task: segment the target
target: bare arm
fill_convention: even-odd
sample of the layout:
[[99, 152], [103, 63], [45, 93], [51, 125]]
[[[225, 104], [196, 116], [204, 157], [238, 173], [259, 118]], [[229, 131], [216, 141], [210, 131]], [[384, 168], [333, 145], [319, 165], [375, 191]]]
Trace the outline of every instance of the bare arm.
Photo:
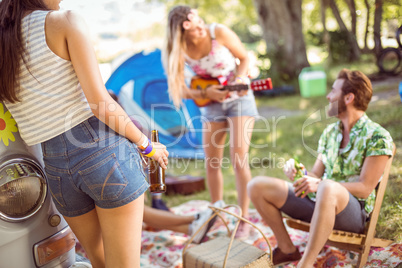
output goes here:
[[[317, 158], [313, 167], [312, 171], [308, 171], [306, 175], [298, 180], [294, 182], [295, 191], [295, 195], [300, 197], [303, 198], [308, 194], [317, 191], [319, 182], [320, 182], [325, 170], [325, 167], [322, 161], [322, 154], [319, 154]], [[296, 169], [294, 172], [293, 178], [296, 173]]]
[[[370, 156], [365, 159], [359, 178], [358, 182], [347, 182], [341, 183], [352, 195], [362, 199], [366, 199], [375, 188], [378, 183], [380, 178], [384, 171], [386, 163], [389, 158], [389, 155], [380, 155], [378, 156]], [[317, 191], [318, 184], [313, 177], [320, 178], [324, 171], [324, 166], [321, 160], [318, 158], [314, 166], [313, 171], [308, 173], [308, 176], [306, 176], [294, 183], [296, 196], [305, 197], [308, 193]], [[316, 175], [321, 174], [320, 177]]]
[[248, 73], [249, 60], [247, 52], [241, 41], [237, 35], [232, 30], [227, 27], [223, 25], [218, 25], [216, 28], [216, 40], [227, 48], [228, 48], [234, 57], [239, 59], [240, 63], [237, 67], [237, 75], [247, 75]]
[[388, 159], [389, 159], [389, 155], [380, 155], [376, 156], [370, 156], [365, 159], [363, 165], [361, 173], [358, 182], [352, 182], [342, 183], [343, 186], [353, 195], [359, 198], [363, 198], [363, 199], [367, 198], [370, 194], [375, 188], [379, 181], [379, 180], [383, 173]]
[[[107, 91], [102, 80], [94, 50], [91, 42], [89, 38], [90, 34], [84, 21], [80, 16], [70, 11], [63, 11], [61, 12], [52, 12], [49, 17], [50, 20], [55, 20], [59, 34], [58, 41], [62, 36], [66, 49], [63, 53], [72, 63], [84, 93], [88, 101], [92, 111], [96, 117], [122, 136], [124, 136], [139, 146], [146, 137], [142, 133], [134, 124], [126, 113], [119, 104], [114, 101]], [[156, 151], [154, 159], [156, 159], [162, 164], [160, 160], [163, 155], [169, 155], [163, 146]], [[46, 31], [52, 32], [52, 24], [46, 24], [50, 29], [47, 28]], [[163, 163], [163, 166], [168, 163]]]
[[322, 161], [322, 154], [320, 153], [317, 158], [313, 167], [311, 171], [306, 174], [308, 175], [317, 178], [322, 178], [323, 174], [324, 176], [325, 167], [323, 162]]

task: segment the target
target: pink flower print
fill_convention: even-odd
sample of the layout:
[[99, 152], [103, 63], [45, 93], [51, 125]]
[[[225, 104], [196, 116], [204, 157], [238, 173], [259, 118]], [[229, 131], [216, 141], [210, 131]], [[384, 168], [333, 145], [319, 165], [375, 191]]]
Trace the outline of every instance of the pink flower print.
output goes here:
[[190, 13], [187, 15], [188, 20], [192, 21], [195, 17], [198, 17], [198, 11], [195, 9], [191, 9]]
[[[212, 42], [212, 46], [211, 50], [209, 54], [211, 55], [215, 55], [217, 50], [219, 52], [220, 45], [215, 38], [214, 40], [213, 38]], [[218, 54], [219, 56], [219, 53]]]
[[206, 75], [207, 73], [205, 69], [201, 68], [201, 66], [199, 65], [194, 65], [192, 68], [194, 72], [198, 75]]
[[190, 21], [192, 21], [194, 19], [195, 15], [196, 14], [190, 13], [187, 15], [187, 19]]
[[190, 21], [184, 21], [183, 23], [183, 27], [185, 30], [189, 30], [191, 28], [192, 24]]
[[371, 261], [366, 263], [366, 265], [369, 265], [369, 267], [381, 267], [383, 265], [383, 261], [381, 260], [371, 260]]
[[399, 258], [402, 258], [402, 244], [395, 244], [392, 246], [391, 247], [389, 251], [392, 252], [392, 256]]
[[171, 251], [173, 252], [178, 251], [182, 251], [182, 250], [184, 247], [184, 245], [180, 244], [178, 245], [174, 245], [168, 248], [170, 252]]
[[225, 67], [224, 63], [216, 63], [213, 68], [214, 69], [221, 69], [221, 70], [225, 68]]

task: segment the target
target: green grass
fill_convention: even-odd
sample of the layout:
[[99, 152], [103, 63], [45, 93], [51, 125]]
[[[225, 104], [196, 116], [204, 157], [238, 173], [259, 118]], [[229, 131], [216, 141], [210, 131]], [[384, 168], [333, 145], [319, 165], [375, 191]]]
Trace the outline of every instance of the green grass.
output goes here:
[[[272, 98], [257, 98], [257, 104], [260, 111], [269, 107], [296, 111], [300, 111], [297, 115], [289, 116], [281, 116], [280, 113], [275, 116], [256, 122], [252, 139], [252, 145], [250, 151], [250, 164], [253, 177], [260, 175], [267, 175], [285, 179], [282, 169], [284, 161], [293, 156], [298, 156], [308, 169], [312, 168], [315, 158], [312, 152], [316, 150], [318, 140], [324, 128], [329, 124], [337, 120], [333, 118], [326, 118], [324, 109], [328, 102], [324, 96], [304, 99], [297, 95]], [[370, 104], [367, 114], [371, 119], [385, 127], [391, 134], [397, 147], [397, 153], [394, 160], [377, 228], [377, 236], [402, 242], [402, 133], [401, 129], [402, 123], [402, 105], [399, 96], [376, 101]], [[177, 160], [178, 162], [170, 163], [168, 174], [181, 175], [205, 176], [205, 168], [202, 160], [197, 161]], [[229, 163], [222, 169], [224, 176], [224, 199], [226, 203], [237, 203], [237, 196], [234, 173]], [[208, 190], [187, 196], [178, 195], [162, 197], [169, 206], [175, 206], [187, 201], [197, 199], [210, 200]], [[389, 84], [382, 83], [378, 87], [374, 85], [374, 92], [388, 92], [392, 90], [397, 90], [398, 83], [393, 82]], [[229, 149], [226, 147], [224, 156], [229, 160]], [[263, 148], [254, 148], [259, 146]]]

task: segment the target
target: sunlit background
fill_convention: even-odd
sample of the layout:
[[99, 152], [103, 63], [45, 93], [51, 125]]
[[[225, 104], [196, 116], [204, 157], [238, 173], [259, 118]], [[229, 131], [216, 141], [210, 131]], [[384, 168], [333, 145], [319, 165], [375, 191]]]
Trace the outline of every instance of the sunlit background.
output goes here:
[[89, 26], [97, 56], [100, 62], [109, 62], [119, 55], [126, 53], [134, 53], [143, 50], [151, 50], [157, 47], [161, 47], [163, 43], [164, 33], [164, 26], [166, 23], [165, 6], [160, 3], [141, 0], [63, 0], [60, 5], [61, 9], [66, 9], [73, 10], [81, 14]]
[[[69, 9], [80, 13], [89, 26], [96, 54], [101, 67], [102, 75], [106, 80], [112, 70], [130, 56], [143, 50], [148, 51], [163, 47], [167, 14], [166, 2], [145, 0], [63, 0], [60, 5], [62, 9]], [[266, 46], [262, 37], [260, 41], [248, 47], [251, 60], [250, 67], [250, 75], [254, 78], [259, 75], [260, 69], [267, 70], [271, 68], [271, 60], [266, 57], [257, 59], [258, 55], [265, 55]], [[323, 46], [313, 46], [307, 44], [306, 51], [309, 63], [313, 65], [322, 63], [328, 56], [328, 50]], [[398, 24], [398, 20], [389, 20], [383, 30], [382, 43], [384, 47], [393, 47], [397, 46], [395, 38], [390, 34]], [[317, 26], [317, 21], [312, 20], [310, 15], [315, 9], [314, 3], [310, 1], [303, 5], [304, 14], [303, 19], [304, 31]], [[327, 18], [327, 27], [329, 31], [335, 31], [338, 26], [334, 18]], [[261, 27], [257, 24], [248, 25], [249, 31], [261, 35]], [[364, 25], [359, 23], [358, 28], [359, 41], [362, 42], [364, 33]], [[212, 17], [206, 22], [214, 21], [227, 24], [227, 21], [220, 21], [219, 18]], [[228, 11], [226, 19], [235, 17], [237, 15]], [[374, 47], [373, 40], [369, 38], [368, 43], [369, 47]], [[357, 10], [358, 17], [364, 15], [361, 10]], [[203, 16], [208, 16], [204, 12]], [[394, 27], [390, 27], [393, 22]]]
[[[151, 51], [157, 48], [162, 48], [164, 42], [167, 17], [165, 4], [156, 1], [138, 0], [63, 0], [60, 5], [61, 9], [66, 10], [73, 10], [79, 13], [85, 20], [89, 27], [95, 50], [100, 66], [103, 79], [106, 81], [112, 71], [126, 59], [130, 56], [141, 51]], [[249, 51], [251, 60], [250, 67], [250, 76], [257, 77], [259, 73], [256, 63], [256, 53]]]

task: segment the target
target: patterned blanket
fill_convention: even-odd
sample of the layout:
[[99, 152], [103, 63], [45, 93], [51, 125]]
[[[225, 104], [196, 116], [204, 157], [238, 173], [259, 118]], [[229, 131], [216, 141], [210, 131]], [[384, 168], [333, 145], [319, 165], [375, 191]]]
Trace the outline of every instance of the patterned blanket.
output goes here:
[[[157, 231], [150, 231], [144, 230], [142, 236], [141, 267], [167, 267], [182, 268], [181, 253], [188, 236], [184, 234], [165, 230]], [[358, 257], [356, 253], [349, 251], [341, 250], [334, 247], [325, 246], [318, 257], [314, 267], [352, 267], [356, 265]], [[402, 244], [393, 243], [388, 248], [372, 248], [367, 263], [365, 267], [396, 267], [402, 263]], [[172, 211], [177, 214], [186, 215], [191, 215], [208, 208], [209, 202], [201, 200], [194, 200], [173, 208]], [[260, 228], [267, 237], [272, 247], [276, 247], [276, 240], [271, 230], [262, 220], [256, 210], [250, 210], [250, 217], [252, 222]], [[300, 252], [304, 252], [308, 235], [308, 233], [287, 227], [287, 229], [294, 244], [299, 248]], [[267, 251], [269, 254], [269, 249], [261, 235], [257, 230], [252, 229], [249, 237], [244, 241]], [[227, 235], [226, 226], [218, 219], [208, 233], [206, 240], [211, 239], [217, 236], [223, 236]], [[234, 217], [227, 216], [229, 227], [233, 227], [235, 223]], [[284, 266], [284, 268], [295, 267], [295, 263]], [[77, 251], [84, 254], [81, 248]]]

